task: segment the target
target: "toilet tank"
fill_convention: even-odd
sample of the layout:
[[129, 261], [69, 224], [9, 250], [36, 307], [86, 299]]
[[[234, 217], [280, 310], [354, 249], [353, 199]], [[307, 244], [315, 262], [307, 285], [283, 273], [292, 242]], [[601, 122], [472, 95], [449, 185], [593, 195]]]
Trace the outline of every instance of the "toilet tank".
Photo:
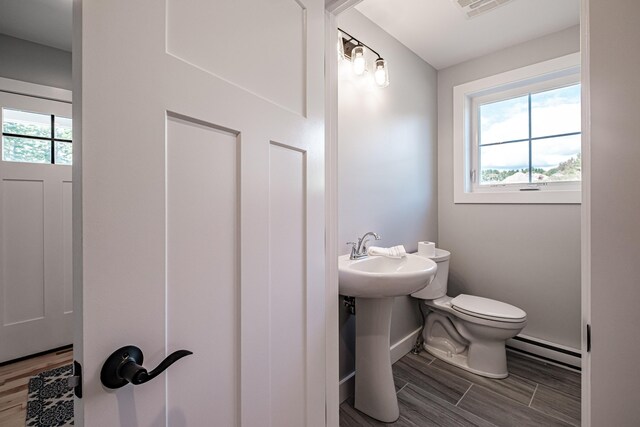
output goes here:
[[415, 293], [411, 294], [413, 297], [426, 300], [433, 300], [445, 296], [447, 291], [447, 285], [449, 269], [450, 252], [437, 248], [435, 250], [435, 256], [429, 257], [431, 259], [437, 264], [437, 270], [436, 275], [431, 283], [423, 289]]

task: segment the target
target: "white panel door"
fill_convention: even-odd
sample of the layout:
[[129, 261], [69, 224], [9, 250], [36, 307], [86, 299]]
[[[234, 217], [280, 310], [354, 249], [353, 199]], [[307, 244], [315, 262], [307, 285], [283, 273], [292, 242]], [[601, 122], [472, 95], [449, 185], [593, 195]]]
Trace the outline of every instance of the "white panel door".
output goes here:
[[[76, 401], [76, 426], [325, 426], [324, 201], [323, 0], [205, 0], [89, 1], [75, 2], [83, 43], [75, 45], [74, 56], [83, 69], [75, 76], [76, 136], [80, 136], [81, 155], [76, 158], [75, 210], [83, 229], [74, 238], [76, 260], [82, 261], [82, 269], [76, 269], [77, 310], [82, 309], [82, 330], [76, 335], [76, 356], [84, 367], [84, 398]], [[142, 348], [145, 368], [153, 369], [169, 354], [182, 348], [194, 352], [148, 383], [111, 390], [100, 385], [100, 369], [110, 353], [127, 344]]]
[[[71, 274], [71, 167], [66, 165], [39, 164], [7, 161], [0, 156], [0, 363], [71, 344], [73, 339], [72, 279]], [[40, 117], [47, 119], [52, 115], [71, 118], [71, 104], [8, 93], [0, 91], [0, 124], [5, 110], [41, 113]], [[16, 138], [3, 138], [3, 143], [11, 144]], [[44, 149], [49, 150], [50, 142], [40, 141]]]

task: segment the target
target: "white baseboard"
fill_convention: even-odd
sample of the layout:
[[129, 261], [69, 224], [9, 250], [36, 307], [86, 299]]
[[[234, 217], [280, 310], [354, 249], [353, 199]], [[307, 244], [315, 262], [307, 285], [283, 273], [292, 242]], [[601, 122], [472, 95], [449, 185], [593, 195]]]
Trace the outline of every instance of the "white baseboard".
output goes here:
[[[412, 350], [416, 339], [421, 330], [421, 326], [391, 346], [390, 349], [391, 363], [393, 364], [399, 360]], [[340, 402], [343, 402], [354, 394], [355, 382], [355, 372], [354, 370], [340, 380], [339, 387], [339, 392]]]
[[415, 330], [390, 347], [391, 355], [391, 362], [392, 364], [398, 361], [413, 349], [416, 339], [422, 328], [421, 326]]
[[508, 348], [518, 350], [534, 357], [539, 357], [546, 362], [557, 363], [559, 366], [580, 369], [581, 363], [580, 350], [547, 341], [537, 338], [524, 335], [518, 335], [518, 337], [508, 340], [506, 344]]
[[339, 387], [339, 396], [340, 404], [346, 400], [354, 394], [355, 384], [355, 371], [353, 371], [340, 380]]

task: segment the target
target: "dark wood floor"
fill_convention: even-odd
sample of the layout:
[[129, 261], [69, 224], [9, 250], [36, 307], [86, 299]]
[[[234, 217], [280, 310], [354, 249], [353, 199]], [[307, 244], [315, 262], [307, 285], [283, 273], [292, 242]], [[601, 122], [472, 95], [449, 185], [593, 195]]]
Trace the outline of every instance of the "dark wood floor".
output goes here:
[[419, 355], [408, 354], [393, 365], [393, 370], [400, 409], [400, 418], [396, 423], [388, 424], [379, 422], [354, 409], [352, 398], [343, 403], [340, 409], [340, 425], [344, 427], [359, 426], [380, 426], [387, 425], [407, 427], [440, 426], [519, 426], [580, 426], [580, 373], [572, 371], [526, 357], [516, 353], [508, 352], [509, 377], [502, 380], [490, 379], [473, 374], [436, 359], [424, 351]]

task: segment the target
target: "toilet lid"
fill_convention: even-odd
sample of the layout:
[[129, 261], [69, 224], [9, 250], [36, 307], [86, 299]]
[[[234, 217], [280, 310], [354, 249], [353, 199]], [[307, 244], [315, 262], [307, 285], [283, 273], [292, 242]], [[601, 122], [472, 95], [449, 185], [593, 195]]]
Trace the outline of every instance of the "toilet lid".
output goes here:
[[526, 313], [519, 308], [509, 304], [486, 298], [476, 296], [461, 294], [450, 301], [455, 310], [474, 316], [494, 320], [512, 322], [521, 321], [526, 318]]

